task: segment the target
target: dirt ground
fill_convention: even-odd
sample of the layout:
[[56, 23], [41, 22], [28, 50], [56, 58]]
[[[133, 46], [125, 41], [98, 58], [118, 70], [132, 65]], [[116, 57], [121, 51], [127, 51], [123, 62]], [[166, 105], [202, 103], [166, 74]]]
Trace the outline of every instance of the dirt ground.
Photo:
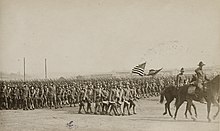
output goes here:
[[[167, 115], [165, 116], [162, 115], [164, 111], [164, 104], [159, 104], [159, 98], [153, 98], [149, 99], [143, 99], [138, 101], [137, 106], [137, 114], [129, 116], [117, 116], [99, 115], [81, 114], [77, 114], [78, 107], [67, 107], [60, 109], [54, 110], [56, 109], [38, 109], [33, 111], [13, 110], [0, 110], [0, 131], [16, 131], [45, 130], [49, 131], [51, 130], [56, 131], [60, 130], [64, 131], [68, 131], [73, 130], [80, 131], [84, 130], [97, 131], [105, 130], [106, 131], [111, 130], [134, 131], [132, 130], [147, 131], [203, 131], [219, 131], [219, 115], [216, 120], [212, 120], [212, 122], [208, 122], [206, 118], [206, 105], [194, 102], [197, 108], [198, 113], [198, 117], [196, 121], [192, 121], [191, 119], [185, 119], [184, 115], [185, 107], [185, 103], [180, 109], [178, 114], [177, 121]], [[217, 111], [217, 107], [212, 107], [211, 117]], [[173, 102], [171, 108], [173, 113], [175, 108]], [[72, 120], [71, 126], [67, 126], [67, 123], [71, 122]]]

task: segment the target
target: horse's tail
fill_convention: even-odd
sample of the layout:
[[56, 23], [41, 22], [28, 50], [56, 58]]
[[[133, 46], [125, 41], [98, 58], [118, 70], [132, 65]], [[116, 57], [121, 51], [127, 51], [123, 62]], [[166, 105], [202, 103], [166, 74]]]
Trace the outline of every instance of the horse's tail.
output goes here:
[[164, 95], [165, 94], [161, 93], [160, 98], [160, 103], [162, 104], [164, 100]]

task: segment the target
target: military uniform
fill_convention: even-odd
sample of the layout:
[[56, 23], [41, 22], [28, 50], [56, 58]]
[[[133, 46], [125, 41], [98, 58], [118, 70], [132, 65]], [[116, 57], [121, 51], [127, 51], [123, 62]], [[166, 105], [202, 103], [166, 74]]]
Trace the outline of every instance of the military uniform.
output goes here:
[[96, 88], [95, 86], [94, 92], [94, 96], [95, 108], [94, 114], [97, 114], [97, 112], [100, 112], [101, 104], [101, 95], [102, 91], [100, 87], [100, 86], [99, 82]]
[[131, 94], [130, 93], [129, 83], [127, 83], [124, 88], [123, 95], [123, 100], [124, 104], [123, 109], [123, 115], [125, 115], [125, 108], [127, 108], [128, 115], [130, 115], [130, 109], [129, 105], [130, 107], [129, 99]]
[[119, 97], [119, 95], [116, 89], [116, 85], [113, 85], [110, 91], [110, 94], [109, 99], [110, 97], [109, 102], [109, 109], [110, 109], [109, 113], [111, 116], [111, 112], [113, 109], [114, 114], [117, 115], [118, 115], [117, 106], [117, 102], [116, 104], [117, 100], [117, 97]]
[[80, 90], [79, 95], [79, 109], [78, 113], [81, 114], [81, 112], [82, 114], [81, 109], [85, 110], [83, 111], [86, 112], [85, 107], [85, 89], [84, 88]]
[[176, 80], [176, 84], [177, 88], [181, 87], [181, 86], [185, 85], [186, 79], [186, 78], [183, 73], [184, 72], [184, 68], [181, 68], [180, 73], [177, 75]]
[[196, 97], [197, 95], [201, 103], [205, 103], [204, 96], [203, 97], [204, 92], [202, 91], [205, 91], [204, 83], [207, 81], [209, 81], [209, 80], [203, 71], [202, 68], [205, 64], [201, 61], [198, 66], [199, 66], [195, 71], [197, 78], [195, 83], [197, 87], [196, 90]]
[[206, 81], [210, 81], [209, 80], [203, 71], [199, 66], [195, 71], [197, 75], [197, 79], [196, 84], [202, 91], [203, 89], [204, 86], [203, 86]]
[[132, 87], [131, 86], [130, 92], [129, 101], [130, 104], [130, 108], [133, 107], [133, 114], [136, 114], [136, 105], [135, 101], [137, 100], [137, 96], [136, 89]]
[[62, 107], [61, 95], [63, 91], [62, 92], [62, 87], [59, 87], [59, 85], [56, 89], [56, 96], [57, 104], [57, 108], [59, 105], [61, 109]]
[[29, 89], [25, 84], [24, 87], [22, 89], [22, 104], [23, 110], [28, 110], [28, 99], [29, 93]]
[[93, 91], [91, 87], [91, 84], [90, 87], [87, 88], [86, 93], [85, 100], [87, 104], [87, 113], [92, 113], [92, 108], [91, 108], [93, 100]]
[[17, 91], [17, 87], [13, 87], [11, 93], [11, 99], [12, 105], [11, 103], [11, 108], [16, 109], [17, 109], [17, 104], [18, 98]]
[[6, 94], [5, 90], [6, 92], [6, 87], [2, 85], [0, 88], [0, 109], [4, 108], [6, 104], [4, 103], [6, 103], [5, 99], [6, 97], [5, 92]]

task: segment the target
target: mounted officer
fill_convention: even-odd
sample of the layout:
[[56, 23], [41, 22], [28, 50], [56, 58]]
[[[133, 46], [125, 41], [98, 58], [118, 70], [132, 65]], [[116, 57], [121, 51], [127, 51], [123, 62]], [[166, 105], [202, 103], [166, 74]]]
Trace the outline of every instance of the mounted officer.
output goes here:
[[181, 68], [180, 72], [177, 76], [176, 79], [176, 83], [177, 89], [180, 89], [178, 88], [182, 86], [185, 85], [186, 79], [186, 77], [184, 75], [184, 68]]
[[199, 99], [201, 103], [204, 103], [204, 99], [203, 94], [205, 90], [204, 83], [208, 81], [209, 81], [209, 80], [206, 75], [203, 71], [203, 66], [205, 65], [201, 60], [198, 65], [199, 66], [195, 71], [197, 77], [196, 80], [195, 84], [196, 86], [197, 87], [195, 92]]

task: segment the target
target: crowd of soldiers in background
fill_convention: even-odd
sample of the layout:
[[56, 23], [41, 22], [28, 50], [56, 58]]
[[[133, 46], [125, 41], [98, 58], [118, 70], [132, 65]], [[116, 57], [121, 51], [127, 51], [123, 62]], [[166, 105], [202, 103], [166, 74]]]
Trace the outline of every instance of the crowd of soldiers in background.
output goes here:
[[79, 108], [78, 113], [87, 113], [115, 115], [126, 115], [124, 114], [132, 115], [130, 109], [133, 110], [133, 114], [136, 114], [136, 102], [140, 99], [152, 97], [159, 96], [160, 92], [165, 86], [174, 84], [175, 78], [173, 75], [168, 77], [161, 77], [127, 78], [118, 78], [100, 79], [85, 79], [77, 80], [79, 79], [63, 80], [40, 80], [21, 82], [23, 81], [1, 81], [0, 92], [0, 109], [4, 109], [9, 110], [13, 109], [15, 110], [20, 109], [27, 110], [31, 110], [43, 108], [61, 108], [65, 106], [75, 107], [78, 106]]

